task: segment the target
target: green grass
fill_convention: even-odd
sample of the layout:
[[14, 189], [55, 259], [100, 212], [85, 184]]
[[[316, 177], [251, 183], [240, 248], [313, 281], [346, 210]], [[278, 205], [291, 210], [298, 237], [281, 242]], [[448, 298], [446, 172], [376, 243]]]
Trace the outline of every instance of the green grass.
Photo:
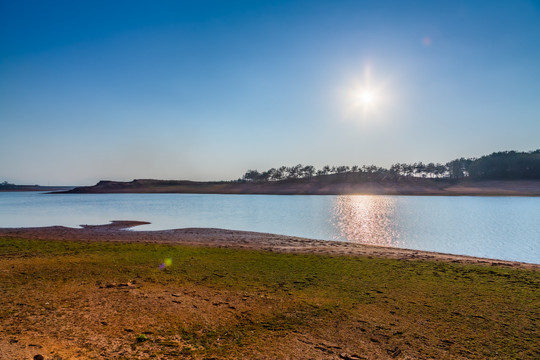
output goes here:
[[[198, 355], [241, 356], [245, 347], [272, 336], [301, 332], [324, 337], [322, 327], [338, 325], [356, 336], [363, 336], [377, 346], [398, 347], [410, 356], [418, 358], [540, 358], [538, 349], [540, 309], [540, 276], [538, 271], [485, 266], [474, 266], [450, 263], [339, 256], [279, 254], [269, 252], [167, 245], [45, 241], [0, 238], [0, 263], [17, 269], [8, 276], [0, 272], [0, 287], [7, 298], [30, 287], [52, 289], [62, 283], [93, 284], [119, 283], [137, 279], [157, 286], [199, 288], [261, 298], [261, 304], [272, 304], [271, 310], [261, 311], [255, 306], [251, 317], [209, 327], [205, 324], [173, 325], [161, 332], [163, 336], [178, 335], [193, 348], [176, 349], [186, 356]], [[10, 315], [14, 308], [0, 306], [0, 317]], [[161, 270], [158, 266], [169, 258], [173, 263]], [[344, 335], [337, 331], [333, 339], [338, 344]]]

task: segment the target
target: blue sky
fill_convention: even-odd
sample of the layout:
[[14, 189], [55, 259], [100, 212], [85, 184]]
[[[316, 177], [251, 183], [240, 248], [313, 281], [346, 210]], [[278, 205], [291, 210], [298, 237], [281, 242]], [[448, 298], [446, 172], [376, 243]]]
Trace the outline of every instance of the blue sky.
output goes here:
[[[263, 169], [300, 163], [315, 166], [369, 164], [387, 166], [396, 162], [445, 162], [458, 157], [478, 156], [501, 150], [532, 150], [540, 147], [540, 1], [99, 1], [0, 1], [0, 181], [68, 185], [92, 184], [101, 179], [126, 180], [137, 178], [227, 180], [239, 178], [247, 169]], [[366, 90], [376, 95], [371, 105], [357, 100]]]

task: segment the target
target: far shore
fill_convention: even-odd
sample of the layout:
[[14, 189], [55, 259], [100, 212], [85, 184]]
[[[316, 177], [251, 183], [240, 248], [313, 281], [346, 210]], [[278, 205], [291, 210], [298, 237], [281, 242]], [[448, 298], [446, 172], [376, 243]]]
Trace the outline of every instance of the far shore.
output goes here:
[[540, 180], [489, 180], [483, 181], [413, 178], [408, 179], [380, 181], [353, 181], [346, 178], [326, 177], [316, 177], [312, 179], [296, 179], [279, 181], [253, 182], [199, 182], [183, 180], [162, 180], [140, 179], [129, 182], [107, 181], [101, 181], [94, 186], [78, 187], [65, 191], [54, 192], [58, 194], [94, 194], [117, 193], [187, 193], [210, 194], [261, 194], [276, 195], [397, 195], [420, 196], [540, 196]]
[[51, 186], [29, 185], [13, 185], [7, 186], [0, 187], [0, 192], [51, 192], [68, 191], [74, 188], [74, 186]]

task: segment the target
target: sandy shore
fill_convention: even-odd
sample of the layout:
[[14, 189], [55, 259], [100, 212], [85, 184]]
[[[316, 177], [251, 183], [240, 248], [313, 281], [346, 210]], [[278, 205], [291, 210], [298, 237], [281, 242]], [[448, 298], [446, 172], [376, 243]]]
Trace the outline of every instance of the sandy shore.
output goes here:
[[149, 223], [140, 221], [114, 221], [109, 224], [101, 225], [85, 225], [81, 228], [73, 228], [58, 226], [31, 228], [0, 228], [0, 236], [7, 237], [49, 240], [88, 241], [130, 242], [180, 244], [202, 246], [234, 248], [248, 249], [287, 253], [323, 254], [334, 255], [366, 256], [410, 260], [430, 260], [459, 263], [531, 269], [540, 269], [540, 265], [525, 263], [423, 251], [369, 245], [336, 241], [315, 240], [304, 238], [263, 233], [209, 228], [190, 228], [156, 231], [131, 231], [130, 228]]

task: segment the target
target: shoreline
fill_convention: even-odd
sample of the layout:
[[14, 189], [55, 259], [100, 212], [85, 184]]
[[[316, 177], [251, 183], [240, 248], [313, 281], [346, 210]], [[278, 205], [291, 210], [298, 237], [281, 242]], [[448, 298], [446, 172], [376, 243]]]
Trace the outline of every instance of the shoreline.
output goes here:
[[17, 228], [0, 228], [0, 236], [4, 237], [43, 240], [97, 242], [144, 243], [157, 244], [169, 244], [267, 251], [281, 253], [314, 254], [337, 256], [358, 256], [408, 260], [438, 261], [474, 265], [501, 266], [515, 268], [540, 270], [540, 264], [477, 257], [409, 249], [387, 247], [347, 242], [324, 240], [317, 240], [291, 236], [245, 231], [210, 228], [190, 228], [150, 231], [129, 231], [133, 227], [150, 223], [142, 221], [113, 221], [109, 224], [97, 225], [81, 225], [81, 229], [60, 226]]

